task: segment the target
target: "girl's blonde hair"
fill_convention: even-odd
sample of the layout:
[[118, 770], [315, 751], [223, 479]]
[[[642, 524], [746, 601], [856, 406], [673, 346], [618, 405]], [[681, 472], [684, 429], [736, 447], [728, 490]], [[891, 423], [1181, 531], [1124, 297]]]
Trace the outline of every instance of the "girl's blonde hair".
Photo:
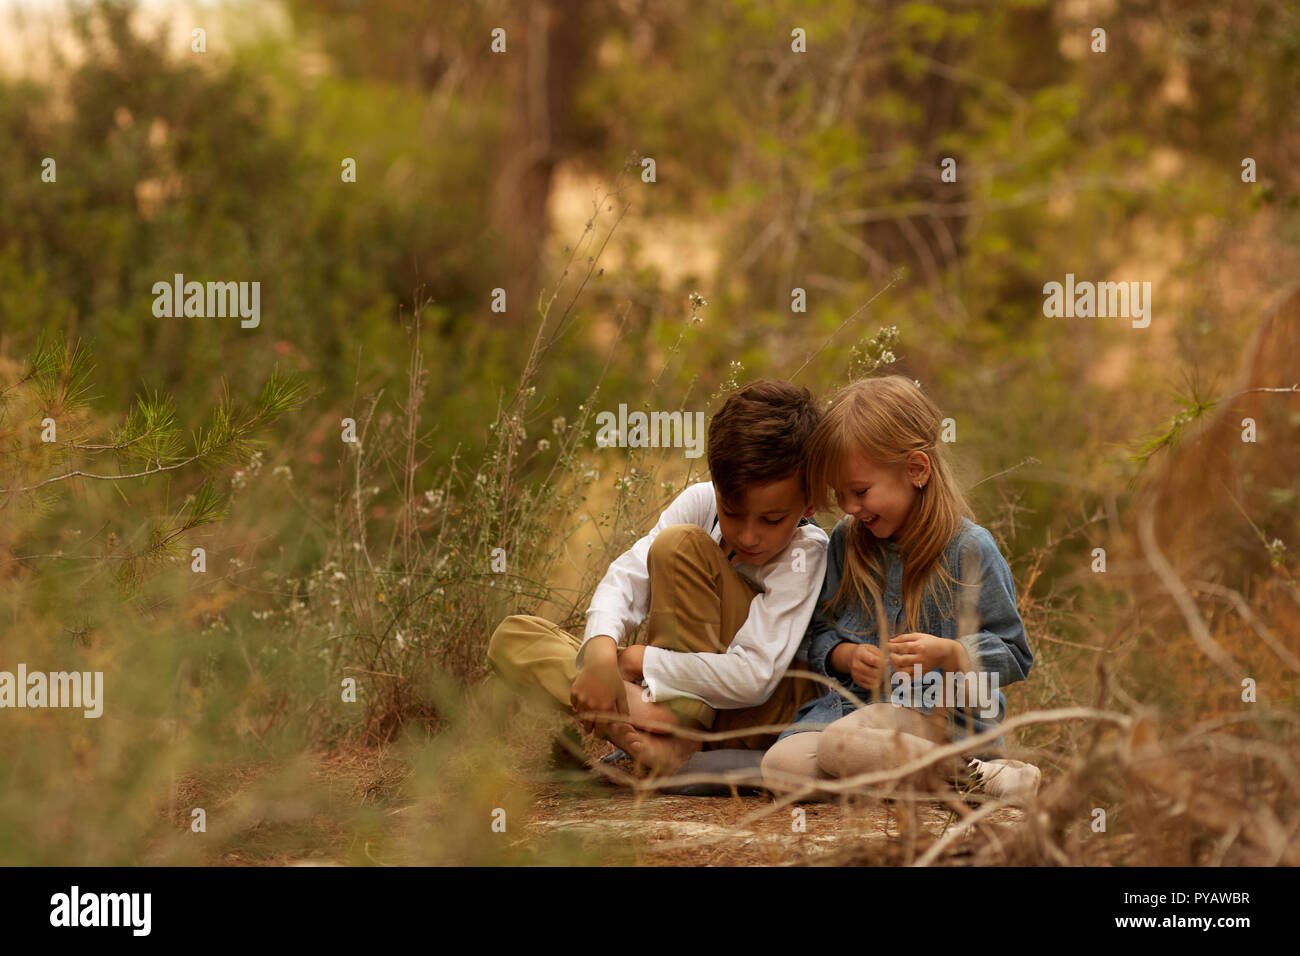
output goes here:
[[[919, 631], [925, 592], [929, 589], [941, 609], [952, 609], [955, 579], [943, 556], [947, 546], [961, 526], [962, 518], [974, 516], [952, 473], [944, 443], [939, 440], [942, 422], [939, 409], [909, 377], [893, 375], [856, 381], [836, 394], [810, 439], [807, 464], [810, 489], [818, 506], [828, 509], [834, 498], [826, 493], [840, 482], [843, 465], [855, 453], [881, 468], [902, 468], [911, 452], [924, 452], [930, 460], [930, 477], [916, 499], [907, 522], [896, 538], [903, 566], [902, 588], [908, 632]], [[882, 596], [885, 578], [885, 546], [863, 524], [851, 522], [843, 575], [837, 591], [823, 610], [842, 608], [852, 595], [868, 614], [884, 622]], [[889, 636], [882, 625], [878, 631], [882, 643]], [[941, 586], [947, 600], [938, 599]]]

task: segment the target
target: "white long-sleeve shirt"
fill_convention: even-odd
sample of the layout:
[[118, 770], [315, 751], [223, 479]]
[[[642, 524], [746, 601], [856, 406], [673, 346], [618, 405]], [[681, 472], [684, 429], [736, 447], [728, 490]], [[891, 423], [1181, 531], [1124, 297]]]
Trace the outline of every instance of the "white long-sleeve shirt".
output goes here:
[[[828, 537], [822, 529], [811, 523], [798, 526], [785, 549], [759, 567], [738, 561], [733, 567], [760, 589], [750, 604], [749, 614], [724, 653], [689, 653], [647, 647], [642, 668], [650, 699], [694, 698], [718, 709], [735, 709], [761, 704], [771, 695], [798, 651], [820, 594]], [[712, 481], [690, 485], [664, 510], [654, 528], [612, 564], [594, 592], [579, 657], [592, 636], [610, 635], [619, 643], [644, 620], [649, 608], [650, 588], [647, 559], [651, 543], [662, 529], [679, 524], [695, 524], [709, 532], [714, 542], [721, 543], [722, 533], [716, 522], [717, 508]]]

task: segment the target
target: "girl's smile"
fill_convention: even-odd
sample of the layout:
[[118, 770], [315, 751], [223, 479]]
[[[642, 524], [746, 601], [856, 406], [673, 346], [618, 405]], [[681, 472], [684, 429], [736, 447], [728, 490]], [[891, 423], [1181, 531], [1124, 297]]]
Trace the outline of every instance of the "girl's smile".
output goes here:
[[921, 487], [929, 479], [929, 462], [924, 454], [918, 452], [907, 464], [888, 468], [879, 467], [856, 453], [849, 456], [844, 464], [839, 483], [835, 489], [837, 504], [844, 512], [867, 527], [876, 538], [893, 537], [905, 527]]

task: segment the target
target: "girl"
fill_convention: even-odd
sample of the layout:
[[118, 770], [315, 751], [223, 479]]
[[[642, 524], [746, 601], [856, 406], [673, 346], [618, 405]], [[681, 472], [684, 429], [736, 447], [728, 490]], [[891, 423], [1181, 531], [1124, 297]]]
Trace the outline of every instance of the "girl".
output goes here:
[[[909, 378], [892, 376], [856, 381], [838, 394], [815, 430], [809, 444], [809, 482], [821, 505], [828, 487], [846, 516], [832, 529], [819, 605], [804, 640], [809, 666], [866, 703], [861, 709], [835, 688], [804, 706], [762, 761], [765, 784], [774, 791], [806, 787], [810, 780], [848, 777], [904, 764], [945, 743], [994, 728], [1005, 714], [1006, 700], [999, 687], [1026, 678], [1032, 663], [1009, 568], [988, 531], [971, 521], [969, 506], [953, 478], [940, 435], [941, 412]], [[982, 770], [986, 793], [1026, 797], [1037, 791], [1038, 768], [1012, 760], [975, 761], [971, 762], [977, 781]], [[957, 673], [968, 675], [958, 693]], [[1000, 736], [988, 750], [1003, 746]]]

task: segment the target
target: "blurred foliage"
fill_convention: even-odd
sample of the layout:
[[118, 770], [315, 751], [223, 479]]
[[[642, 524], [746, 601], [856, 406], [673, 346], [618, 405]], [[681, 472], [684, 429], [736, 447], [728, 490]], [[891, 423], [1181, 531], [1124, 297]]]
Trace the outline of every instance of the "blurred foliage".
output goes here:
[[[589, 414], [619, 405], [711, 410], [738, 383], [790, 375], [819, 395], [875, 369], [915, 376], [957, 424], [956, 458], [977, 510], [1012, 560], [1038, 661], [1025, 697], [1034, 705], [1093, 702], [1098, 633], [1146, 634], [1126, 587], [1086, 588], [1091, 549], [1126, 535], [1133, 488], [1227, 402], [1223, 390], [1264, 303], [1299, 263], [1300, 15], [1288, 0], [974, 3], [633, 0], [532, 3], [427, 4], [408, 0], [287, 0], [287, 27], [192, 55], [125, 1], [74, 5], [53, 75], [0, 79], [0, 387], [7, 518], [1, 536], [5, 654], [111, 670], [114, 717], [57, 729], [70, 751], [43, 765], [48, 738], [31, 712], [2, 746], [0, 859], [10, 862], [256, 861], [340, 843], [318, 820], [333, 798], [312, 788], [313, 763], [286, 758], [343, 739], [396, 742], [404, 732], [499, 725], [460, 691], [483, 675], [482, 644], [504, 613], [545, 613], [575, 628], [595, 577], [692, 475], [680, 459], [594, 447]], [[340, 821], [350, 862], [518, 862], [526, 851], [487, 847], [472, 835], [519, 768], [452, 733], [406, 752], [410, 777]], [[1234, 588], [1288, 577], [1300, 488], [1287, 460], [1254, 468], [1233, 448], [1243, 488], [1216, 567]], [[1095, 319], [1045, 320], [1041, 286], [1070, 272], [1082, 279], [1157, 279], [1152, 329]], [[153, 317], [152, 286], [181, 272], [190, 281], [260, 281], [262, 323]], [[69, 480], [35, 495], [28, 488], [76, 455], [110, 451], [131, 469], [211, 458], [212, 471], [133, 487]], [[1163, 711], [1191, 719], [1199, 700], [1161, 682], [1182, 650], [1165, 641], [1126, 673]], [[540, 227], [538, 290], [494, 313], [493, 292], [514, 279], [507, 241], [530, 232]], [[218, 572], [202, 589], [147, 556], [202, 534]], [[183, 843], [187, 798], [230, 808], [207, 846]], [[113, 795], [78, 826], [71, 779]], [[222, 762], [258, 759], [277, 768], [258, 783], [222, 777]], [[555, 194], [503, 206], [526, 166]], [[573, 196], [600, 183], [586, 232], [571, 236]], [[357, 674], [364, 707], [340, 707], [338, 681]], [[63, 447], [37, 442], [39, 420], [56, 416]], [[1066, 750], [1080, 737], [1047, 730], [1026, 739]], [[358, 422], [359, 448], [338, 441], [344, 417]], [[495, 27], [509, 32], [511, 57], [490, 52]], [[493, 548], [505, 547], [509, 573], [487, 571]], [[806, 31], [808, 54], [790, 54], [792, 28]], [[657, 182], [640, 181], [641, 156], [656, 159]], [[1259, 182], [1240, 182], [1245, 156], [1257, 160]], [[553, 844], [549, 860], [582, 858], [573, 846]], [[1107, 52], [1088, 50], [1095, 27], [1107, 29]], [[545, 46], [552, 69], [537, 83], [536, 54]], [[791, 312], [792, 289], [806, 290], [807, 312]], [[57, 183], [41, 181], [44, 158], [57, 160]], [[942, 158], [956, 160], [957, 182], [941, 180]], [[357, 182], [340, 180], [343, 159], [356, 160]], [[562, 196], [559, 171], [581, 178]]]

